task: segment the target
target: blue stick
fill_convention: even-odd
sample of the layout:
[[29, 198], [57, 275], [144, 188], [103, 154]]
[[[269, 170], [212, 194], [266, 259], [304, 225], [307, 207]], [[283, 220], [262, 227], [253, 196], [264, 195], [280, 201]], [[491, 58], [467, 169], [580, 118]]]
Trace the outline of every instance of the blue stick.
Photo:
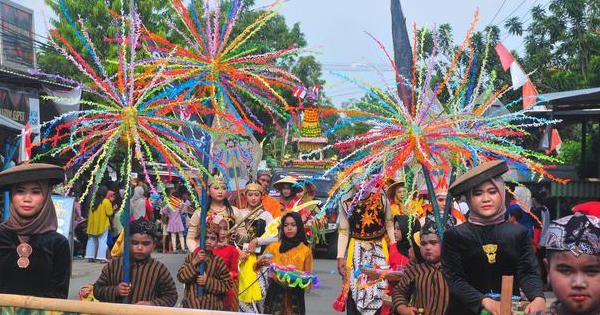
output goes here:
[[[207, 210], [209, 205], [207, 204], [208, 200], [207, 196], [208, 194], [208, 190], [209, 189], [205, 188], [202, 190], [201, 203], [200, 235], [199, 244], [201, 250], [205, 250], [206, 245], [205, 241], [206, 233], [206, 222]], [[204, 275], [206, 266], [205, 263], [200, 263], [198, 266], [199, 275]], [[201, 297], [204, 295], [204, 291], [203, 286], [197, 284], [197, 296]], [[208, 170], [209, 159], [208, 155], [204, 155], [203, 160], [203, 164], [204, 168]], [[211, 139], [210, 135], [207, 132], [206, 137], [206, 143], [208, 147], [210, 147]], [[207, 125], [210, 126], [212, 125], [213, 115], [209, 115], [207, 118]], [[203, 179], [206, 184], [209, 176], [205, 174]]]

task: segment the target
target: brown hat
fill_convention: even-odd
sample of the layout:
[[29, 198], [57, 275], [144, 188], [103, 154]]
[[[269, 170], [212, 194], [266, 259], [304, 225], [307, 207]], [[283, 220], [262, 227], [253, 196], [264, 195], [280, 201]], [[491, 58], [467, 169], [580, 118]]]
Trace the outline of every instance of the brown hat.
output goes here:
[[291, 176], [285, 176], [285, 177], [274, 183], [274, 185], [273, 185], [276, 189], [281, 190], [282, 186], [285, 184], [289, 184], [292, 186], [292, 190], [297, 192], [303, 189], [297, 186], [298, 182], [297, 182], [296, 178], [295, 178]]
[[64, 181], [64, 168], [55, 165], [43, 163], [30, 163], [26, 162], [0, 172], [0, 188], [4, 188], [18, 183], [42, 180], [48, 180], [50, 185], [55, 185]]
[[455, 197], [465, 193], [471, 189], [482, 183], [495, 177], [499, 176], [508, 171], [508, 166], [506, 162], [501, 160], [494, 160], [485, 162], [463, 174], [458, 178], [454, 182], [449, 188], [449, 190]]
[[388, 187], [386, 191], [387, 195], [390, 200], [394, 200], [395, 192], [399, 186], [404, 186], [405, 184], [404, 182], [400, 181], [396, 181], [391, 184]]

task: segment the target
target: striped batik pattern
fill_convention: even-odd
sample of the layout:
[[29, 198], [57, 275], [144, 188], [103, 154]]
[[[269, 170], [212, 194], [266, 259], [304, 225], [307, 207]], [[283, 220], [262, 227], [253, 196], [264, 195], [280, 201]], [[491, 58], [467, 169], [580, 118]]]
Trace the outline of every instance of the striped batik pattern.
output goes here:
[[[132, 262], [131, 269], [131, 286], [129, 299], [129, 303], [134, 304], [141, 301], [147, 301], [157, 306], [166, 306], [171, 307], [175, 305], [178, 297], [176, 287], [172, 277], [165, 265], [149, 257], [148, 259], [140, 262]], [[94, 285], [94, 295], [99, 301], [117, 303], [121, 303], [123, 298], [117, 294], [117, 285], [123, 281], [123, 257], [110, 261], [104, 268], [100, 276]]]
[[443, 315], [449, 303], [449, 289], [446, 281], [442, 273], [439, 265], [432, 265], [428, 263], [422, 263], [420, 264], [409, 264], [400, 281], [392, 288], [392, 297], [394, 310], [397, 310], [398, 306], [402, 305], [411, 306], [418, 308], [422, 308], [425, 310], [424, 314], [433, 315]]
[[224, 306], [223, 302], [226, 294], [233, 286], [231, 274], [222, 258], [215, 256], [211, 253], [207, 252], [205, 261], [206, 265], [205, 273], [207, 276], [207, 281], [204, 287], [204, 294], [199, 297], [197, 293], [197, 279], [199, 275], [198, 267], [192, 263], [194, 257], [197, 253], [190, 253], [186, 258], [185, 262], [180, 268], [177, 275], [178, 280], [185, 284], [183, 307], [188, 308], [215, 310], [223, 310]]

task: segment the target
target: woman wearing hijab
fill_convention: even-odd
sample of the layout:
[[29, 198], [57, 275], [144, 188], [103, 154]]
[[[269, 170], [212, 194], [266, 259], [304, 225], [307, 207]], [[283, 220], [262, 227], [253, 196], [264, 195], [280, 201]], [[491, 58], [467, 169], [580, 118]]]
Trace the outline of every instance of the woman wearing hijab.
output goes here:
[[0, 225], [0, 294], [13, 294], [66, 299], [68, 294], [71, 260], [70, 249], [68, 241], [65, 237], [57, 232], [57, 219], [54, 205], [51, 199], [51, 192], [52, 186], [61, 182], [64, 178], [64, 172], [62, 168], [54, 165], [39, 163], [28, 163], [13, 167], [0, 173], [0, 189], [10, 189], [9, 219]]
[[442, 268], [450, 288], [450, 303], [446, 314], [479, 314], [483, 309], [494, 315], [500, 314], [500, 302], [493, 299], [500, 295], [502, 275], [514, 275], [513, 296], [519, 296], [519, 289], [523, 291], [530, 303], [524, 311], [530, 315], [545, 309], [543, 286], [531, 241], [523, 227], [505, 222], [504, 218], [505, 206], [505, 186], [501, 175], [509, 169], [505, 161], [493, 160], [482, 164], [459, 177], [450, 188], [451, 193], [457, 197], [465, 195], [471, 211], [467, 223], [450, 228], [444, 234], [442, 250]]
[[[309, 247], [304, 230], [304, 225], [301, 216], [295, 212], [289, 212], [284, 215], [281, 220], [280, 233], [280, 241], [270, 244], [265, 251], [261, 260], [257, 263], [258, 267], [270, 264], [270, 259], [263, 258], [272, 255], [272, 262], [280, 266], [288, 266], [292, 265], [298, 270], [308, 272], [312, 272], [313, 268], [313, 262], [312, 253]], [[270, 279], [265, 300], [265, 306], [264, 313], [269, 314], [305, 314], [305, 294], [304, 289], [297, 287], [289, 287], [272, 278]]]
[[[88, 216], [88, 223], [87, 230], [88, 238], [85, 257], [90, 262], [98, 261], [104, 263], [108, 262], [106, 255], [108, 246], [107, 241], [110, 228], [110, 218], [113, 214], [113, 207], [112, 203], [115, 198], [115, 193], [105, 187], [99, 187], [95, 204], [92, 208]], [[102, 198], [98, 197], [105, 196]]]
[[133, 196], [132, 196], [130, 201], [132, 220], [136, 220], [140, 218], [148, 219], [146, 213], [146, 200], [144, 195], [145, 191], [141, 184], [135, 187]]

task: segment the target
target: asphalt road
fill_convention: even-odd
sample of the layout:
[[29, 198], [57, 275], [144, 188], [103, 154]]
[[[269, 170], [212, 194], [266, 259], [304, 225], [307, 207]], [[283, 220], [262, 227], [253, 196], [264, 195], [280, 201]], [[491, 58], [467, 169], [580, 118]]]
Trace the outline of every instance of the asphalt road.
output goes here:
[[[307, 293], [306, 298], [307, 314], [315, 315], [326, 314], [334, 314], [332, 307], [333, 301], [337, 296], [341, 287], [341, 279], [337, 274], [335, 260], [321, 259], [316, 259], [314, 265], [315, 270], [320, 280], [320, 287], [316, 289], [312, 289]], [[85, 284], [94, 283], [100, 274], [104, 264], [96, 263], [90, 263], [85, 260], [73, 260], [72, 274], [69, 293], [69, 299], [78, 299], [78, 289]], [[185, 259], [185, 255], [181, 254], [164, 255], [156, 252], [153, 257], [166, 265], [174, 278], [178, 269]], [[175, 279], [179, 295], [180, 302], [183, 292], [183, 285]]]

